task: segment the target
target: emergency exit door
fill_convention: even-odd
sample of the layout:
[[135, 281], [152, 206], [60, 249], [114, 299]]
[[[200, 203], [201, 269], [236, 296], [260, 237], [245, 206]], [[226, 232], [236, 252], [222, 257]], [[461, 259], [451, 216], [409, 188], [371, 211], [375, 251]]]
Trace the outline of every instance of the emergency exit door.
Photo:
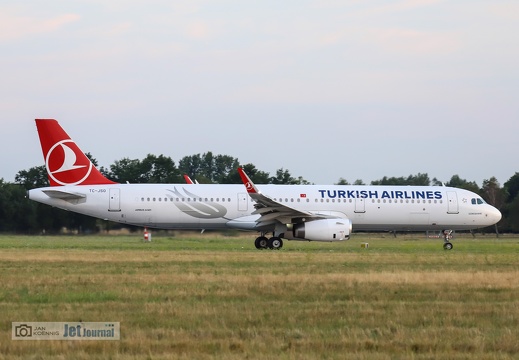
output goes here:
[[115, 212], [121, 211], [120, 204], [120, 189], [118, 188], [113, 188], [109, 189], [109, 209], [107, 210]]
[[459, 208], [458, 204], [457, 193], [454, 191], [448, 191], [447, 194], [448, 207], [448, 211], [446, 211], [450, 214], [458, 214], [459, 212]]

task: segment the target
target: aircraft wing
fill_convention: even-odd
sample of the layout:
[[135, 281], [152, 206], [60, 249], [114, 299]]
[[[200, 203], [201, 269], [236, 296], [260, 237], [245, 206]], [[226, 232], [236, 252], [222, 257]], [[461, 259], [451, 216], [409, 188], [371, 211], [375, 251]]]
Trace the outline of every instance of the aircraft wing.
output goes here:
[[278, 222], [285, 224], [296, 222], [301, 222], [333, 217], [337, 217], [337, 216], [322, 214], [316, 214], [300, 210], [294, 208], [278, 202], [263, 194], [261, 192], [243, 170], [242, 168], [238, 168], [239, 174], [244, 184], [249, 195], [256, 203], [254, 206], [256, 210], [251, 214], [255, 215], [259, 213], [260, 217], [257, 221], [258, 227], [274, 224]]

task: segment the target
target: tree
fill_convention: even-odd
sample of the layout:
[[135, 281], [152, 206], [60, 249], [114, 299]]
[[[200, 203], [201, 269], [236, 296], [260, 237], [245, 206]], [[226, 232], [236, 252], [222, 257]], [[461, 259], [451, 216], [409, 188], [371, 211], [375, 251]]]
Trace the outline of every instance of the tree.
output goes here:
[[503, 210], [503, 216], [504, 220], [502, 225], [504, 226], [499, 225], [503, 232], [503, 227], [505, 231], [508, 231], [516, 233], [519, 232], [519, 196], [517, 196], [511, 201], [506, 204]]
[[410, 175], [406, 178], [402, 177], [393, 177], [389, 178], [385, 176], [380, 180], [371, 181], [371, 185], [405, 185], [426, 186], [430, 186], [430, 180], [428, 174], [419, 173], [416, 175]]
[[292, 177], [289, 171], [282, 168], [281, 168], [276, 171], [276, 175], [270, 178], [269, 183], [274, 184], [297, 184], [298, 180]]
[[23, 185], [19, 184], [6, 183], [3, 179], [0, 179], [0, 232], [30, 232], [37, 227], [36, 214], [35, 208], [36, 204], [25, 199], [26, 189]]
[[502, 190], [503, 192], [503, 196], [505, 199], [502, 209], [503, 220], [500, 223], [500, 227], [501, 231], [508, 231], [515, 232], [519, 231], [519, 221], [516, 219], [519, 219], [519, 174], [517, 171], [509, 180], [505, 182]]
[[200, 181], [202, 165], [202, 159], [201, 154], [195, 154], [197, 155], [186, 156], [182, 158], [179, 162], [179, 167], [178, 165], [179, 170], [182, 174], [186, 174], [190, 176], [194, 180]]
[[[499, 183], [495, 177], [491, 177], [490, 179], [483, 181], [483, 185], [481, 189], [481, 193], [487, 202], [495, 207], [500, 210], [502, 209], [506, 195], [504, 191], [500, 186]], [[498, 228], [496, 223], [494, 226], [496, 234], [498, 236]]]
[[181, 176], [172, 159], [163, 155], [156, 156], [149, 153], [143, 160], [124, 158], [114, 163], [110, 168], [109, 178], [115, 182], [124, 183], [177, 183], [181, 181]]
[[[255, 184], [268, 184], [270, 180], [270, 176], [268, 172], [261, 171], [257, 169], [254, 165], [249, 163], [241, 166], [245, 172], [249, 177]], [[242, 184], [242, 181], [236, 169], [229, 173], [226, 179], [225, 183], [234, 184]]]
[[506, 194], [503, 188], [501, 188], [499, 183], [495, 177], [490, 177], [492, 178], [488, 179], [483, 180], [483, 184], [481, 189], [481, 193], [486, 201], [498, 209], [502, 208], [505, 202]]
[[214, 155], [211, 151], [203, 154], [198, 154], [182, 158], [179, 162], [179, 169], [184, 174], [188, 174], [192, 179], [196, 179], [200, 183], [229, 183], [230, 180], [234, 178], [233, 174], [239, 166], [239, 160], [229, 155]]
[[438, 180], [435, 176], [432, 180], [431, 184], [434, 186], [443, 186], [444, 184], [443, 182], [439, 180]]
[[115, 182], [124, 183], [128, 182], [131, 183], [141, 183], [143, 179], [140, 166], [140, 161], [137, 159], [122, 158], [124, 159], [114, 161], [114, 164], [110, 165], [110, 169], [109, 178]]
[[146, 158], [140, 163], [141, 175], [142, 181], [148, 183], [177, 183], [181, 181], [181, 176], [172, 159], [161, 154], [158, 157], [154, 155], [148, 154]]
[[213, 170], [211, 176], [212, 181], [216, 183], [227, 183], [227, 180], [230, 174], [237, 172], [237, 168], [239, 167], [239, 163], [238, 159], [227, 155], [217, 155], [214, 159], [213, 166]]
[[33, 167], [28, 170], [22, 170], [18, 172], [15, 176], [15, 183], [23, 186], [27, 190], [40, 187], [45, 187], [49, 186], [48, 176], [46, 168], [43, 164], [42, 166]]
[[504, 183], [504, 188], [507, 194], [507, 198], [506, 200], [509, 204], [511, 202], [516, 198], [519, 193], [519, 172], [516, 172], [508, 181]]
[[477, 194], [481, 193], [480, 192], [480, 189], [478, 185], [473, 181], [468, 181], [459, 177], [459, 175], [453, 175], [450, 180], [450, 181], [445, 184], [447, 186], [459, 188], [471, 191]]

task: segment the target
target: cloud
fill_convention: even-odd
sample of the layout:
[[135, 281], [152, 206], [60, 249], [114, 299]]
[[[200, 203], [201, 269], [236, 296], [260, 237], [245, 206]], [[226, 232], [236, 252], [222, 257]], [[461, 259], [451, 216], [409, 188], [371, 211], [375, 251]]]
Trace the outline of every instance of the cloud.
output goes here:
[[397, 2], [387, 5], [377, 7], [372, 10], [375, 12], [396, 12], [405, 11], [416, 8], [425, 7], [443, 2], [443, 0], [406, 0]]
[[500, 17], [504, 19], [509, 20], [519, 21], [519, 4], [510, 2], [509, 3], [489, 4], [489, 11], [496, 16]]
[[189, 23], [186, 27], [186, 33], [189, 38], [199, 40], [206, 39], [208, 38], [210, 34], [208, 24], [202, 21], [195, 21], [191, 23]]
[[56, 31], [68, 24], [80, 20], [80, 15], [71, 13], [59, 15], [49, 18], [39, 18], [31, 16], [20, 15], [9, 9], [4, 9], [0, 14], [0, 41], [3, 42], [18, 40], [33, 35], [52, 32]]
[[454, 33], [429, 32], [400, 28], [373, 28], [366, 31], [366, 39], [371, 42], [390, 52], [395, 52], [407, 54], [424, 55], [446, 54], [459, 49], [460, 45]]

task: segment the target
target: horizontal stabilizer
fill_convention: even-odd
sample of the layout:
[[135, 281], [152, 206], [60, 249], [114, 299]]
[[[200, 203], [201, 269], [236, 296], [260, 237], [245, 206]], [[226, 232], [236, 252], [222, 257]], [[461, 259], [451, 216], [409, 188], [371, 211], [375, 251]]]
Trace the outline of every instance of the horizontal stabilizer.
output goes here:
[[42, 190], [46, 195], [52, 198], [54, 198], [66, 200], [77, 200], [86, 198], [86, 195], [84, 194], [59, 190]]

